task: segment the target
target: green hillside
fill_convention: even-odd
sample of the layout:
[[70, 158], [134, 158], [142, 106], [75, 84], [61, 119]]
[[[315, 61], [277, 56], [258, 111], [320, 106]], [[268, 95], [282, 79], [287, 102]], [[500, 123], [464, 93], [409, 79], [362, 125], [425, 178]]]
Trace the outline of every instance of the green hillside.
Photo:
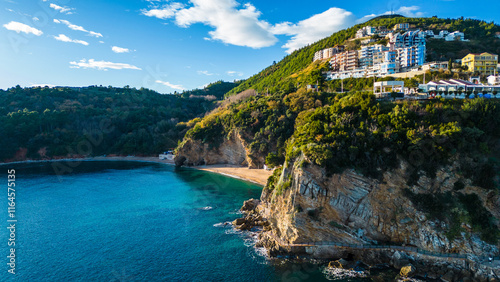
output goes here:
[[353, 38], [357, 30], [365, 26], [385, 26], [390, 29], [398, 23], [409, 23], [412, 28], [419, 28], [423, 30], [433, 30], [436, 34], [439, 30], [458, 31], [464, 32], [469, 42], [446, 42], [442, 40], [429, 40], [427, 46], [428, 54], [428, 60], [444, 60], [460, 58], [470, 52], [492, 52], [500, 55], [500, 38], [495, 37], [495, 33], [500, 31], [500, 26], [496, 24], [473, 19], [441, 19], [436, 17], [424, 18], [409, 18], [398, 16], [382, 16], [335, 33], [315, 43], [295, 51], [279, 62], [268, 67], [244, 81], [226, 95], [232, 95], [251, 88], [261, 92], [265, 91], [272, 92], [289, 92], [295, 88], [298, 82], [299, 87], [309, 83], [315, 83], [319, 77], [317, 68], [313, 68], [303, 77], [293, 76], [307, 68], [312, 64], [314, 53], [325, 48], [346, 44], [348, 39]]
[[0, 140], [0, 161], [30, 158], [34, 159], [59, 157], [71, 155], [133, 154], [144, 155], [156, 154], [176, 146], [190, 126], [189, 120], [202, 116], [217, 107], [217, 101], [237, 84], [228, 82], [217, 81], [202, 89], [186, 91], [179, 95], [163, 95], [151, 90], [126, 87], [122, 88], [95, 86], [76, 88], [59, 87], [55, 88], [28, 88], [14, 87], [4, 91], [0, 89], [0, 130], [3, 134]]
[[[328, 68], [327, 62], [312, 62], [315, 51], [342, 43], [353, 36], [359, 28], [366, 25], [391, 27], [398, 23], [409, 22], [411, 26], [438, 31], [442, 29], [464, 31], [469, 42], [460, 43], [469, 48], [484, 46], [483, 51], [497, 52], [500, 45], [500, 39], [493, 36], [500, 29], [498, 25], [477, 20], [464, 19], [413, 18], [395, 17], [379, 17], [368, 22], [336, 33], [312, 45], [296, 51], [282, 60], [243, 82], [227, 94], [228, 98], [223, 105], [200, 120], [188, 131], [180, 148], [190, 139], [199, 140], [215, 149], [231, 136], [230, 132], [237, 131], [248, 145], [247, 150], [248, 156], [257, 167], [266, 164], [272, 167], [282, 165], [285, 159], [292, 160], [303, 152], [312, 163], [323, 167], [331, 173], [353, 168], [366, 175], [377, 177], [380, 171], [396, 168], [400, 160], [411, 161], [412, 153], [424, 150], [429, 143], [435, 151], [414, 165], [413, 174], [408, 176], [409, 181], [416, 181], [422, 170], [431, 178], [438, 167], [450, 164], [451, 160], [460, 160], [465, 178], [471, 178], [479, 186], [494, 190], [494, 172], [498, 166], [496, 144], [500, 137], [494, 129], [499, 128], [496, 120], [500, 120], [499, 101], [475, 100], [443, 100], [399, 103], [376, 101], [371, 93], [359, 91], [371, 87], [374, 78], [344, 79], [344, 90], [349, 93], [336, 93], [340, 87], [338, 80], [325, 83], [319, 92], [307, 91], [302, 85], [322, 80], [322, 71]], [[434, 72], [430, 78], [462, 77], [463, 73], [447, 72]], [[434, 46], [434, 53], [449, 56], [448, 49]], [[405, 84], [417, 86], [421, 77], [406, 79]], [[250, 90], [234, 95], [246, 89], [255, 89], [260, 94], [249, 95]]]

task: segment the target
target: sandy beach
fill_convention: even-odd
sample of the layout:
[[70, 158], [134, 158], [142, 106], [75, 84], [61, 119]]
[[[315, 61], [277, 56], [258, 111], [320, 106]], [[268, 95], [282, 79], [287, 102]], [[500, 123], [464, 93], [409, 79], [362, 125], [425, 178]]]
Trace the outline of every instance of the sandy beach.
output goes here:
[[[268, 177], [272, 174], [272, 171], [268, 171], [263, 169], [250, 169], [246, 167], [242, 167], [225, 164], [219, 164], [217, 165], [210, 165], [190, 167], [185, 168], [189, 168], [212, 172], [227, 176], [244, 180], [264, 186], [266, 185]], [[126, 156], [103, 156], [99, 157], [79, 158], [47, 160], [29, 160], [17, 162], [11, 162], [14, 163], [42, 162], [55, 161], [126, 161], [149, 162], [160, 163], [170, 165], [175, 165], [172, 160], [161, 160], [157, 157], [148, 157]], [[5, 165], [9, 163], [0, 163], [0, 165]]]

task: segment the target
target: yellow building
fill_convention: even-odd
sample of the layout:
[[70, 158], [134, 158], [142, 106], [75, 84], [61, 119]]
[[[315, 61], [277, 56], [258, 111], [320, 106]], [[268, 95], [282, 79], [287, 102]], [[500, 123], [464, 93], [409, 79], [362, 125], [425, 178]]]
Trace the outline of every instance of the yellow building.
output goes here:
[[482, 74], [489, 75], [493, 75], [498, 63], [498, 55], [488, 53], [484, 52], [486, 53], [476, 54], [470, 53], [462, 59], [462, 66], [467, 66], [469, 72], [478, 72]]

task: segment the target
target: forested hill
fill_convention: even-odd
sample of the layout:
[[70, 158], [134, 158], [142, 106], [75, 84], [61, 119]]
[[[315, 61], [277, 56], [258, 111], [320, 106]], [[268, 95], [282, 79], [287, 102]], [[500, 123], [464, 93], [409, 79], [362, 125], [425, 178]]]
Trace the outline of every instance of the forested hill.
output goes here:
[[436, 34], [439, 30], [460, 31], [465, 33], [465, 38], [471, 40], [467, 42], [446, 42], [442, 40], [429, 40], [427, 46], [428, 60], [444, 60], [460, 58], [471, 52], [492, 52], [500, 55], [500, 38], [494, 36], [500, 30], [500, 26], [495, 23], [472, 19], [443, 19], [435, 17], [425, 18], [408, 18], [400, 16], [382, 16], [340, 31], [315, 43], [295, 51], [278, 62], [271, 65], [243, 82], [226, 95], [232, 95], [251, 88], [261, 92], [265, 91], [274, 93], [290, 91], [296, 87], [297, 83], [301, 86], [308, 84], [315, 84], [317, 80], [321, 78], [321, 71], [325, 66], [312, 64], [314, 52], [337, 45], [345, 45], [349, 49], [359, 48], [359, 40], [348, 41], [355, 36], [356, 31], [364, 26], [384, 26], [391, 30], [397, 23], [409, 23], [411, 28], [419, 28], [423, 30], [433, 30]]
[[162, 95], [154, 91], [146, 89], [103, 87], [92, 86], [86, 87], [28, 88], [14, 87], [7, 90], [0, 90], [0, 130], [2, 138], [0, 140], [0, 161], [62, 157], [73, 155], [89, 155], [118, 154], [151, 155], [175, 147], [191, 124], [187, 121], [203, 115], [217, 106], [217, 100], [238, 84], [219, 81], [204, 88], [184, 92], [178, 95]]

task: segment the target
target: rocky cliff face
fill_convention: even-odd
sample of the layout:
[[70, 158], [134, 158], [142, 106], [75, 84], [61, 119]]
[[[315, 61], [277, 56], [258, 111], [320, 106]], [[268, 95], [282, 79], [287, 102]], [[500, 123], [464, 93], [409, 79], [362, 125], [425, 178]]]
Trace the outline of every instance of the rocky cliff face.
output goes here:
[[[446, 232], [450, 229], [445, 222], [431, 218], [412, 203], [404, 193], [405, 187], [415, 193], [441, 193], [453, 190], [458, 177], [452, 167], [440, 169], [435, 179], [421, 177], [416, 185], [408, 186], [405, 174], [406, 167], [403, 163], [398, 170], [385, 172], [381, 180], [368, 178], [350, 170], [328, 177], [323, 169], [313, 165], [304, 165], [304, 157], [300, 157], [298, 160], [284, 168], [279, 181], [274, 190], [263, 190], [261, 212], [271, 222], [273, 235], [288, 243], [295, 243], [325, 241], [335, 241], [345, 243], [363, 243], [386, 242], [409, 245], [433, 252], [481, 254], [499, 253], [499, 245], [488, 244], [478, 238], [478, 234], [471, 232], [462, 232], [452, 240], [448, 239]], [[478, 195], [485, 208], [498, 220], [500, 216], [500, 197], [493, 191], [489, 191], [465, 184], [462, 193]], [[290, 182], [288, 189], [280, 189], [286, 182]]]
[[250, 153], [247, 144], [239, 132], [233, 131], [229, 136], [229, 138], [225, 138], [221, 145], [216, 148], [207, 143], [204, 143], [200, 140], [195, 140], [191, 139], [185, 140], [183, 144], [178, 149], [175, 160], [176, 165], [184, 165], [191, 166], [217, 164], [230, 164], [243, 166], [247, 166], [250, 168], [262, 168], [263, 159], [254, 157]]
[[[351, 244], [384, 244], [410, 246], [432, 252], [469, 254], [473, 256], [498, 255], [500, 244], [489, 244], [480, 239], [479, 234], [466, 225], [462, 225], [461, 232], [451, 239], [449, 223], [431, 217], [425, 212], [421, 210], [407, 197], [408, 189], [413, 193], [444, 193], [456, 189], [454, 184], [459, 178], [453, 166], [440, 169], [434, 179], [421, 176], [417, 184], [411, 186], [407, 185], [405, 162], [397, 170], [385, 172], [380, 180], [365, 177], [352, 170], [347, 170], [340, 174], [327, 176], [323, 168], [313, 165], [308, 165], [305, 157], [301, 156], [294, 163], [285, 165], [279, 180], [271, 189], [264, 189], [258, 211], [269, 223], [269, 228], [259, 235], [260, 240], [259, 244], [268, 248], [271, 254], [295, 252], [291, 249], [284, 248], [282, 244], [297, 244], [309, 242], [323, 242], [330, 241]], [[486, 210], [492, 214], [497, 224], [500, 217], [500, 196], [495, 192], [472, 186], [468, 181], [459, 193], [477, 195]], [[318, 248], [294, 249], [317, 258], [342, 257], [342, 251], [337, 248]], [[391, 262], [394, 251], [391, 253], [374, 253], [372, 262]], [[358, 251], [358, 259], [367, 259], [367, 251]]]

